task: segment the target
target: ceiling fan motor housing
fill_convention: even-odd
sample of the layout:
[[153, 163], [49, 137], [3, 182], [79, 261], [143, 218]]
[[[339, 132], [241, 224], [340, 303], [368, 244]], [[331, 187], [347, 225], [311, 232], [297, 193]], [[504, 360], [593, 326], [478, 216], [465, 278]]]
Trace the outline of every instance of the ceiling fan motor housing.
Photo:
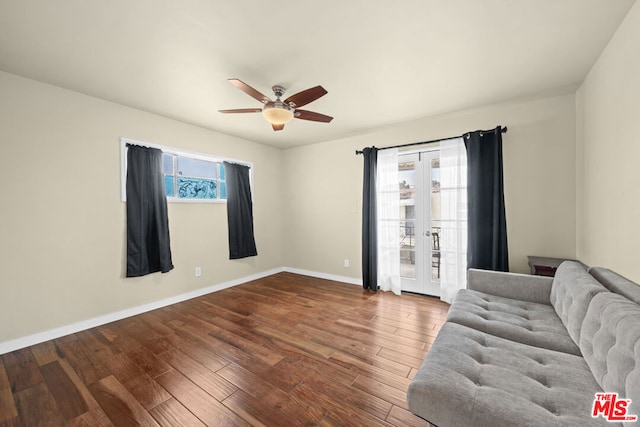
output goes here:
[[272, 85], [272, 90], [276, 96], [278, 98], [279, 98], [284, 95], [284, 94], [286, 90], [283, 86], [279, 85], [274, 85], [273, 87]]

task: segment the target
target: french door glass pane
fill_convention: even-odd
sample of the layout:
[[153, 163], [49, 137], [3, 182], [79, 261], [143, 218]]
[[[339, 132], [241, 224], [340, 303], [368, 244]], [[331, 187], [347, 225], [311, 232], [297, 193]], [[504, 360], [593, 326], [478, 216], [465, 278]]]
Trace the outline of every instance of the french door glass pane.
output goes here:
[[415, 245], [416, 241], [415, 230], [415, 193], [416, 173], [414, 161], [399, 163], [400, 211], [400, 253], [401, 277], [416, 278], [415, 255]]
[[431, 160], [431, 182], [430, 186], [431, 204], [431, 278], [433, 282], [440, 282], [440, 264], [441, 254], [440, 250], [441, 224], [441, 220], [440, 215], [441, 211], [440, 174], [440, 162], [438, 157]]
[[416, 278], [415, 265], [415, 221], [411, 220], [406, 220], [404, 221], [400, 221], [400, 256], [401, 276], [403, 277]]

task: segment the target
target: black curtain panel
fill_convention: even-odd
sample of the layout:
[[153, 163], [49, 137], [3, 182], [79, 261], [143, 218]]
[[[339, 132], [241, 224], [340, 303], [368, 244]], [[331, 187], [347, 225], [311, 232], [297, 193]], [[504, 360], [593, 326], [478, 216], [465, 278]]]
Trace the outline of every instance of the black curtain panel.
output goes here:
[[158, 149], [129, 145], [127, 151], [127, 177], [126, 181], [127, 209], [127, 277], [137, 277], [160, 271], [164, 274], [174, 268], [171, 256], [166, 196], [163, 172], [162, 151]]
[[502, 129], [499, 125], [496, 129], [489, 131], [478, 131], [463, 135], [467, 154], [468, 192], [468, 268], [475, 268], [499, 271], [509, 271], [508, 257], [506, 219], [505, 212], [503, 175]]
[[363, 287], [374, 292], [377, 291], [377, 216], [376, 185], [377, 154], [378, 149], [374, 147], [363, 149], [364, 163], [363, 186], [362, 232], [362, 263]]
[[257, 255], [257, 251], [254, 236], [252, 204], [251, 188], [250, 184], [249, 167], [245, 165], [224, 162], [227, 190], [227, 204], [229, 247], [230, 259], [237, 259], [249, 257]]

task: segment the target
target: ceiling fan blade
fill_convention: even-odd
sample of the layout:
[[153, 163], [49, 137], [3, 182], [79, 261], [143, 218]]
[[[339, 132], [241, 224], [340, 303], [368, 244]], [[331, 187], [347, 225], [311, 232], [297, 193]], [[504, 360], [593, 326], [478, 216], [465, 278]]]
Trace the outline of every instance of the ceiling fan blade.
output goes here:
[[280, 131], [284, 129], [284, 124], [272, 124], [272, 127], [274, 131]]
[[244, 109], [233, 109], [217, 110], [221, 113], [253, 113], [260, 112], [263, 110], [259, 108], [246, 108]]
[[289, 104], [294, 103], [293, 107], [295, 108], [303, 106], [323, 96], [328, 93], [322, 86], [316, 86], [303, 91], [297, 93], [291, 96], [284, 100], [285, 104]]
[[300, 119], [327, 123], [331, 121], [333, 117], [322, 114], [315, 112], [305, 110], [301, 110], [297, 109], [299, 110], [295, 110], [294, 117]]
[[230, 83], [249, 95], [255, 99], [263, 103], [271, 102], [271, 99], [266, 96], [252, 87], [238, 79], [232, 78], [228, 80]]

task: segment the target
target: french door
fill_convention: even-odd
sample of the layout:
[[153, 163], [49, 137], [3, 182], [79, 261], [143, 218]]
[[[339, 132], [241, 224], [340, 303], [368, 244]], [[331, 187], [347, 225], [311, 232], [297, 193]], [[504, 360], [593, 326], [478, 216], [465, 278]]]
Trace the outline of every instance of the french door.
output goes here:
[[441, 257], [440, 246], [441, 229], [440, 212], [440, 182], [439, 151], [433, 151], [409, 154], [398, 154], [398, 169], [400, 193], [400, 251], [401, 285], [402, 291], [406, 291], [435, 296], [440, 296], [440, 261]]

